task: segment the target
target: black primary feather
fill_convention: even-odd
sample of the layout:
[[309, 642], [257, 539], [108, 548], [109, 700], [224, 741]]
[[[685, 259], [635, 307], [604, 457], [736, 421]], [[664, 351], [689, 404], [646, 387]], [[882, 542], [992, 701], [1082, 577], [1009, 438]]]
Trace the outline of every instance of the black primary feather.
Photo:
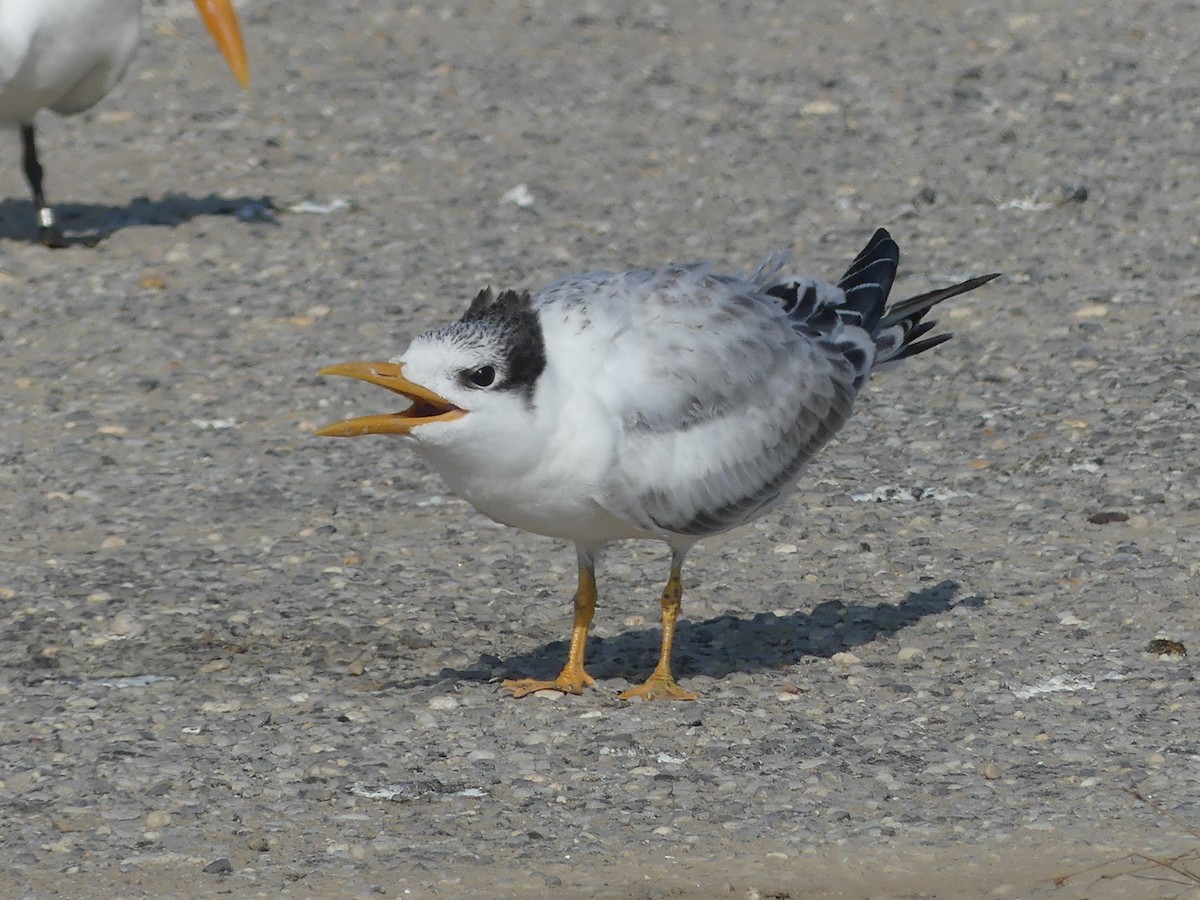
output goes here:
[[[855, 388], [860, 387], [871, 369], [928, 350], [949, 339], [948, 333], [919, 341], [936, 326], [935, 321], [922, 321], [922, 317], [936, 304], [976, 288], [996, 278], [998, 274], [980, 276], [952, 286], [928, 292], [887, 306], [887, 300], [895, 280], [900, 258], [899, 247], [886, 229], [879, 228], [849, 266], [836, 287], [813, 279], [789, 279], [765, 287], [763, 292], [780, 300], [782, 309], [798, 331], [821, 342], [828, 349], [843, 356], [856, 373]], [[876, 350], [868, 364], [865, 347], [850, 334], [839, 340], [832, 336], [839, 325], [859, 326], [867, 333]]]
[[861, 327], [873, 336], [884, 309], [884, 305], [892, 287], [899, 264], [899, 247], [886, 230], [880, 227], [868, 243], [851, 264], [838, 283], [847, 298], [838, 312], [851, 311], [859, 314]]

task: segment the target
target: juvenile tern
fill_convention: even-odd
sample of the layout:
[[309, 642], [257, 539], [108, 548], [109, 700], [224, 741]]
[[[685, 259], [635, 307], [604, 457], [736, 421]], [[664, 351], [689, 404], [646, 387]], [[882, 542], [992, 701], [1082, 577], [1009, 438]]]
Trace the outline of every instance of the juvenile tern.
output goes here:
[[565, 666], [555, 680], [513, 679], [503, 684], [516, 697], [547, 689], [576, 694], [596, 682], [584, 669], [584, 648], [597, 601], [595, 558], [605, 543], [627, 539], [658, 539], [671, 548], [670, 576], [661, 596], [662, 633], [659, 662], [645, 683], [619, 694], [623, 698], [695, 700], [670, 671], [673, 636], [681, 604], [681, 570], [686, 554], [699, 539], [747, 524], [788, 497], [805, 465], [847, 420], [855, 397], [875, 370], [935, 347], [951, 335], [924, 337], [937, 323], [922, 320], [932, 306], [999, 277], [988, 274], [886, 306], [899, 262], [899, 246], [880, 228], [836, 285], [807, 275], [779, 277], [785, 256], [773, 255], [750, 277], [718, 275], [705, 263], [621, 272], [599, 271], [565, 276], [535, 294], [481, 290], [460, 320], [420, 335], [393, 361], [344, 363], [320, 370], [380, 385], [403, 396], [409, 405], [402, 412], [350, 419], [319, 430], [323, 436], [400, 435], [443, 477], [450, 489], [497, 522], [575, 542], [578, 564], [573, 629]]
[[[34, 120], [36, 113], [46, 108], [66, 116], [87, 110], [107, 95], [122, 78], [139, 42], [142, 0], [0, 0], [0, 125], [18, 126], [22, 137], [24, 170], [36, 207], [40, 241], [52, 247], [65, 245], [44, 193], [43, 170], [37, 155]], [[248, 85], [248, 64], [237, 19], [230, 0], [195, 0], [197, 9], [240, 85]]]

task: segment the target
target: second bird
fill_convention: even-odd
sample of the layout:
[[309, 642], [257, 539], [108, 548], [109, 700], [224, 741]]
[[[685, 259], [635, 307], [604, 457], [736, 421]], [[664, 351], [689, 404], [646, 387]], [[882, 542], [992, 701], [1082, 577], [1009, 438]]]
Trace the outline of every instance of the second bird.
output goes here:
[[[142, 0], [0, 0], [0, 124], [20, 128], [23, 151], [23, 165], [36, 208], [39, 239], [51, 247], [65, 244], [53, 211], [45, 198], [43, 169], [37, 154], [34, 118], [44, 108], [66, 116], [85, 111], [105, 97], [123, 77], [140, 40]], [[229, 0], [195, 0], [197, 9], [241, 86], [248, 85], [248, 66], [238, 21]]]

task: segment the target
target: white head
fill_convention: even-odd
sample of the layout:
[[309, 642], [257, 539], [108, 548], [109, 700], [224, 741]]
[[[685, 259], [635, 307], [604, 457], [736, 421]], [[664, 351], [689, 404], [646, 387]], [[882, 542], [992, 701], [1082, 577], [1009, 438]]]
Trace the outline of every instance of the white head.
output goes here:
[[409, 406], [399, 413], [367, 416], [340, 422], [320, 430], [318, 434], [329, 436], [360, 436], [370, 434], [397, 434], [409, 437], [432, 462], [455, 464], [443, 456], [460, 457], [456, 464], [469, 465], [471, 457], [488, 453], [505, 454], [504, 442], [526, 438], [533, 419], [533, 401], [539, 378], [547, 364], [541, 326], [528, 294], [506, 291], [497, 296], [489, 289], [479, 293], [460, 320], [417, 337], [403, 354], [386, 363], [349, 363], [323, 368], [320, 374], [345, 375], [385, 387], [408, 399]]

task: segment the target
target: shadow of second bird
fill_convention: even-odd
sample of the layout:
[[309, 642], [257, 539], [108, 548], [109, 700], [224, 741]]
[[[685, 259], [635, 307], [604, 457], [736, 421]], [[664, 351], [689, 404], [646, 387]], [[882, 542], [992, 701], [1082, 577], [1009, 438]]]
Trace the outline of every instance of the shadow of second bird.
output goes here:
[[[183, 194], [168, 194], [159, 199], [136, 198], [123, 205], [95, 204], [68, 202], [54, 204], [55, 213], [64, 232], [67, 245], [93, 246], [116, 232], [135, 227], [176, 227], [201, 217], [232, 217], [244, 222], [263, 222], [275, 224], [275, 207], [270, 197], [254, 197], [246, 196], [225, 198], [210, 194], [201, 198]], [[38, 239], [34, 208], [27, 199], [0, 199], [0, 240], [36, 243]]]

